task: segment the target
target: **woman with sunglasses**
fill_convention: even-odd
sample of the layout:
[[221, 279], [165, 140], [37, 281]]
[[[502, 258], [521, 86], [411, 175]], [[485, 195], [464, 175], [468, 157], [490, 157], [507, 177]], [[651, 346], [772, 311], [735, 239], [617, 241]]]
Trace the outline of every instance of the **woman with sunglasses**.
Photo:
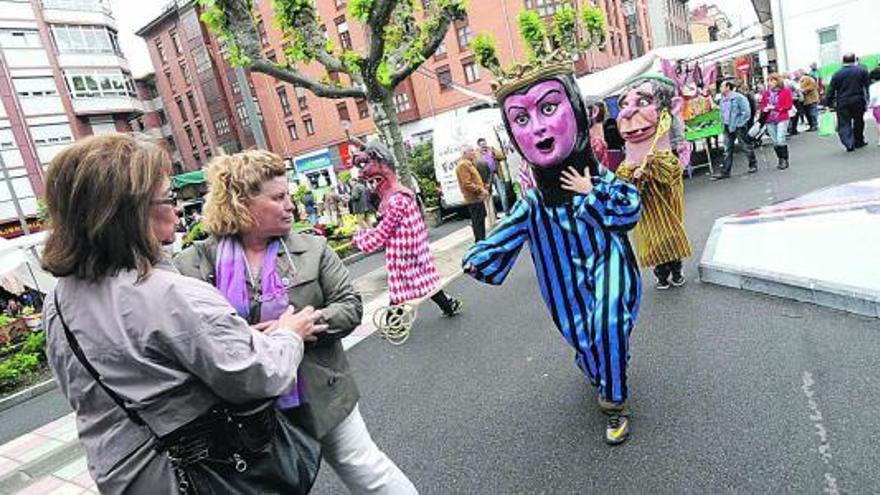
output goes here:
[[272, 324], [281, 309], [290, 305], [297, 309], [316, 308], [328, 330], [317, 337], [307, 341], [296, 387], [280, 398], [279, 404], [289, 417], [320, 441], [324, 458], [336, 472], [352, 493], [416, 494], [414, 486], [401, 471], [373, 442], [358, 408], [359, 393], [340, 340], [361, 324], [362, 302], [344, 265], [322, 237], [292, 233], [293, 209], [285, 167], [280, 157], [268, 152], [255, 150], [215, 158], [206, 169], [209, 192], [206, 199], [203, 224], [213, 236], [184, 250], [174, 261], [180, 272], [214, 284], [241, 316], [259, 327]]

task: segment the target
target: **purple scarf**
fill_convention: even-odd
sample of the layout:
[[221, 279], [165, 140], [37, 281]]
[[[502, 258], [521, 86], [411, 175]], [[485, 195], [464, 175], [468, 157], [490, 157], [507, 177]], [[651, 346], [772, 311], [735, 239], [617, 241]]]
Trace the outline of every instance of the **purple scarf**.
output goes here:
[[[241, 317], [250, 321], [250, 300], [247, 284], [247, 262], [242, 244], [237, 238], [229, 236], [219, 239], [215, 265], [216, 287]], [[290, 303], [286, 288], [277, 272], [277, 257], [281, 242], [275, 239], [267, 247], [261, 272], [261, 292], [259, 312], [259, 321], [263, 322], [278, 319], [284, 312]], [[295, 386], [277, 400], [277, 404], [282, 410], [296, 407], [304, 402], [303, 397], [302, 379], [298, 374]]]

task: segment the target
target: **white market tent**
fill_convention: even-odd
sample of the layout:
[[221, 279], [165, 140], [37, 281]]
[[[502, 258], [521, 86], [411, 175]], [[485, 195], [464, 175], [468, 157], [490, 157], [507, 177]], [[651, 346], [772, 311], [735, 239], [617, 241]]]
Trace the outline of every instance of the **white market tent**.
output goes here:
[[642, 74], [661, 71], [660, 64], [661, 59], [676, 61], [681, 60], [703, 64], [709, 64], [732, 59], [740, 56], [754, 53], [766, 48], [764, 40], [757, 37], [737, 37], [730, 39], [707, 43], [680, 45], [657, 48], [640, 57], [604, 70], [578, 78], [578, 85], [581, 92], [587, 100], [594, 100], [615, 94], [630, 80]]
[[[0, 238], [0, 284], [8, 290], [26, 286], [45, 293], [54, 288], [56, 284], [56, 278], [42, 269], [38, 260], [38, 253], [47, 236], [46, 231], [35, 234], [19, 237], [11, 240]], [[17, 290], [10, 290], [11, 293]]]

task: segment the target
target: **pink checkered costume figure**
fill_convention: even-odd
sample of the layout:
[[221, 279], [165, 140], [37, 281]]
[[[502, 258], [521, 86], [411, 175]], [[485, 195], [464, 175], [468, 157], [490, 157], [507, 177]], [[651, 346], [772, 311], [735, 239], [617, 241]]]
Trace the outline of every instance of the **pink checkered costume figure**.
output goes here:
[[453, 316], [461, 311], [462, 303], [439, 289], [441, 280], [431, 252], [426, 228], [414, 193], [400, 184], [396, 175], [393, 155], [382, 143], [370, 142], [353, 157], [354, 164], [361, 168], [361, 174], [367, 183], [381, 198], [379, 210], [382, 219], [375, 228], [359, 230], [354, 236], [353, 243], [363, 252], [373, 252], [385, 246], [386, 266], [388, 276], [389, 298], [392, 305], [399, 305], [419, 299], [429, 295], [446, 316]]

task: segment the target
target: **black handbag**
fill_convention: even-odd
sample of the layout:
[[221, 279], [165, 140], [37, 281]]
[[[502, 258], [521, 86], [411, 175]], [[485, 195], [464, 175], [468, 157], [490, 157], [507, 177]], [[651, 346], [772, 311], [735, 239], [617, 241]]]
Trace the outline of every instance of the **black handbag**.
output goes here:
[[55, 306], [67, 340], [75, 356], [93, 378], [135, 424], [146, 427], [156, 440], [156, 450], [168, 457], [174, 470], [180, 492], [184, 494], [305, 494], [310, 491], [318, 473], [321, 457], [319, 442], [294, 425], [276, 409], [274, 401], [262, 401], [245, 405], [219, 404], [198, 418], [167, 435], [159, 437], [137, 413], [127, 407], [122, 399], [102, 381], [100, 375], [87, 359], [75, 337], [64, 320], [56, 291]]

